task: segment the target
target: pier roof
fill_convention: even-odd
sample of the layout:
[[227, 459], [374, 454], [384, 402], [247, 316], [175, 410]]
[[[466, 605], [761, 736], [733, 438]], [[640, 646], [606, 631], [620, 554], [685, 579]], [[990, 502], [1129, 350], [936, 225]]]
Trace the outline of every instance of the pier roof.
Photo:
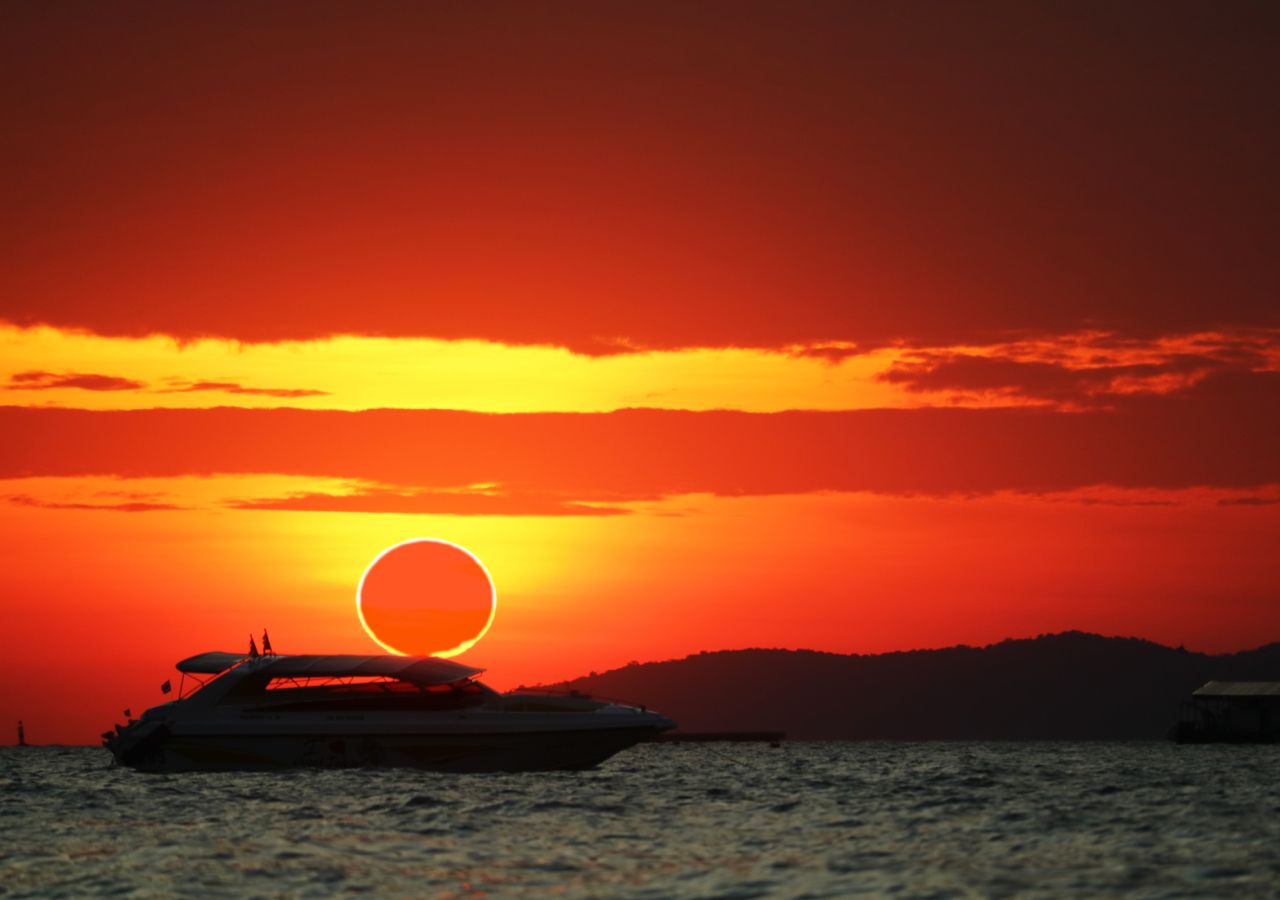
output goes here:
[[1246, 682], [1224, 681], [1210, 681], [1193, 692], [1193, 696], [1202, 697], [1275, 697], [1280, 698], [1280, 681], [1274, 682]]

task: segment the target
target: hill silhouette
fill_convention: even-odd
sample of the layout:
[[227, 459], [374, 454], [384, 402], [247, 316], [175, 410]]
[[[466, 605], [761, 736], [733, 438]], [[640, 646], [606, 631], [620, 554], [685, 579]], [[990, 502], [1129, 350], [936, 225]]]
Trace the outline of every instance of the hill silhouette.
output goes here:
[[701, 653], [678, 660], [639, 664], [548, 686], [643, 704], [674, 717], [682, 731], [784, 730], [792, 739], [1014, 740], [1162, 739], [1178, 716], [1180, 702], [1207, 680], [1280, 680], [1280, 642], [1235, 654], [1207, 655], [1137, 639], [1069, 632], [1028, 639], [1012, 639], [980, 648], [966, 646], [871, 655], [849, 655], [801, 650], [753, 649]]

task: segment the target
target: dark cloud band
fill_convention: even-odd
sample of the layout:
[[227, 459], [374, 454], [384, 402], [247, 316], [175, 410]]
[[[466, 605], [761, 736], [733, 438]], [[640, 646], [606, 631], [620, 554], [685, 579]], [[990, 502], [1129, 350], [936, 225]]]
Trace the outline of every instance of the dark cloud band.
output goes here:
[[0, 409], [0, 431], [11, 437], [0, 446], [0, 478], [45, 475], [177, 476], [228, 473], [271, 473], [356, 479], [412, 491], [450, 489], [472, 484], [502, 484], [506, 489], [604, 503], [702, 491], [722, 495], [793, 493], [830, 490], [930, 493], [1064, 490], [1091, 485], [1173, 488], [1203, 486], [1246, 488], [1280, 481], [1280, 373], [1216, 373], [1181, 394], [1122, 397], [1105, 409], [1069, 413], [1039, 409], [925, 409], [763, 413], [626, 410], [603, 414], [486, 414], [446, 411], [380, 410], [357, 412], [232, 408], [98, 412], [14, 407]]

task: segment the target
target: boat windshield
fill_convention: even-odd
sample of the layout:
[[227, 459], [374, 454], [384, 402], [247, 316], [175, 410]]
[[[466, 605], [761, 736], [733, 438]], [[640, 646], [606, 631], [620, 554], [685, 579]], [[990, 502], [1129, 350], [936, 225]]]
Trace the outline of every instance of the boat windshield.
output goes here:
[[248, 704], [277, 711], [340, 711], [443, 710], [464, 708], [481, 704], [491, 692], [480, 683], [470, 680], [447, 685], [419, 686], [393, 677], [318, 677], [246, 678], [223, 698], [223, 703]]

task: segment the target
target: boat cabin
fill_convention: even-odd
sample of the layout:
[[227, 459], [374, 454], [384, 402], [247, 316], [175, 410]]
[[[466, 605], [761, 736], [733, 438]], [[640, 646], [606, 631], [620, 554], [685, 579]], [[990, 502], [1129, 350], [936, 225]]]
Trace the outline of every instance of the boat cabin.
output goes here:
[[[303, 655], [246, 657], [225, 653], [206, 653], [180, 661], [177, 666], [184, 679], [179, 689], [179, 701], [200, 706], [235, 706], [246, 712], [341, 712], [440, 711], [477, 706], [496, 693], [475, 679], [483, 670], [432, 657], [363, 656], [351, 655], [307, 656]], [[187, 689], [188, 676], [194, 683], [194, 690]]]

